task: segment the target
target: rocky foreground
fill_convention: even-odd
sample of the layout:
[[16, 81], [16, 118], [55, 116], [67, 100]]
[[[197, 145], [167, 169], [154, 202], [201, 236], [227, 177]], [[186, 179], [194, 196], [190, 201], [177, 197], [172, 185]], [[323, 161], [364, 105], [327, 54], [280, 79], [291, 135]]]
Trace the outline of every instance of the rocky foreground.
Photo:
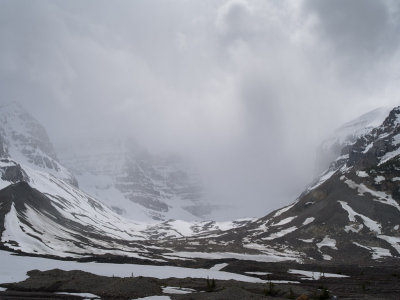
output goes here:
[[[400, 289], [400, 267], [388, 265], [365, 267], [348, 265], [328, 266], [307, 265], [294, 263], [267, 263], [232, 260], [218, 260], [211, 263], [224, 264], [223, 271], [231, 272], [258, 277], [265, 281], [261, 283], [255, 283], [232, 280], [221, 280], [194, 278], [173, 278], [161, 279], [131, 275], [125, 278], [100, 276], [81, 271], [65, 271], [57, 269], [46, 271], [33, 270], [28, 272], [29, 278], [21, 282], [0, 284], [4, 291], [0, 292], [0, 299], [134, 299], [152, 296], [168, 296], [172, 299], [399, 299]], [[199, 265], [210, 265], [210, 260], [198, 261]]]

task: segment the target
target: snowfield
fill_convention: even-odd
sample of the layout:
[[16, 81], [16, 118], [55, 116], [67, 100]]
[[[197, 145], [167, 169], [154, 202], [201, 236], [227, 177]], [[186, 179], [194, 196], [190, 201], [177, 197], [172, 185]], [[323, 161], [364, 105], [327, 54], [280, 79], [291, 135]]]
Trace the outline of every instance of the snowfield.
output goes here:
[[43, 271], [54, 269], [56, 268], [68, 271], [73, 270], [79, 270], [89, 272], [97, 275], [108, 276], [127, 277], [136, 276], [153, 277], [161, 279], [172, 277], [179, 278], [191, 277], [194, 278], [212, 278], [222, 280], [232, 280], [261, 283], [266, 282], [258, 278], [232, 273], [209, 269], [200, 269], [166, 266], [141, 265], [133, 264], [118, 264], [96, 263], [92, 262], [86, 263], [82, 263], [71, 261], [64, 261], [42, 258], [12, 255], [10, 252], [0, 251], [0, 263], [1, 267], [0, 276], [0, 283], [5, 283], [16, 282], [24, 280], [28, 277], [26, 273], [31, 270], [36, 269]]

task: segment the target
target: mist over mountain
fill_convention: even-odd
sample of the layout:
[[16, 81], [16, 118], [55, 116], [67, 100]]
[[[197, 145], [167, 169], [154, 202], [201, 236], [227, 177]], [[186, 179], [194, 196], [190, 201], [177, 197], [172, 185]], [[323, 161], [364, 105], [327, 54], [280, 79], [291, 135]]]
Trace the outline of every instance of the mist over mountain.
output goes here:
[[143, 1], [111, 0], [0, 0], [0, 299], [247, 299], [398, 299], [400, 292], [400, 103], [399, 85], [400, 55], [400, 2], [393, 0], [147, 0]]
[[399, 25], [398, 4], [393, 1], [366, 1], [360, 6], [355, 0], [350, 8], [336, 0], [322, 5], [316, 1], [248, 1], [242, 0], [178, 2], [171, 3], [118, 1], [114, 6], [106, 1], [86, 2], [43, 1], [36, 3], [21, 1], [3, 1], [0, 13], [2, 22], [0, 56], [0, 76], [1, 102], [18, 101], [45, 127], [56, 149], [78, 148], [85, 140], [131, 136], [150, 153], [174, 153], [188, 160], [196, 169], [207, 189], [208, 201], [225, 207], [234, 207], [226, 218], [257, 215], [262, 211], [275, 209], [298, 195], [315, 174], [316, 148], [333, 130], [348, 121], [381, 106], [396, 106], [398, 99], [398, 81], [399, 47], [397, 35]]

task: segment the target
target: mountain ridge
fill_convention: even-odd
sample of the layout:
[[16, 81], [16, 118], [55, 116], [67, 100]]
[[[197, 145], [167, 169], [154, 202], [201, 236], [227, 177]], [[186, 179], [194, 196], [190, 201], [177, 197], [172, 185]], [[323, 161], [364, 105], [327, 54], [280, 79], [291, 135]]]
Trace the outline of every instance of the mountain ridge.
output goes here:
[[[159, 262], [200, 259], [240, 259], [262, 261], [294, 261], [305, 263], [335, 264], [339, 263], [374, 264], [388, 262], [398, 263], [400, 256], [400, 188], [400, 106], [390, 112], [381, 125], [370, 130], [342, 149], [340, 155], [320, 177], [302, 193], [296, 201], [261, 218], [222, 223], [214, 222], [191, 223], [173, 220], [152, 224], [129, 221], [118, 215], [100, 202], [63, 180], [52, 175], [20, 164], [7, 158], [0, 160], [1, 192], [2, 245], [12, 250], [64, 257], [100, 256], [105, 255], [126, 256]], [[13, 196], [27, 192], [27, 196], [39, 201], [15, 202]], [[51, 245], [56, 248], [42, 248]], [[35, 245], [34, 251], [28, 247]]]

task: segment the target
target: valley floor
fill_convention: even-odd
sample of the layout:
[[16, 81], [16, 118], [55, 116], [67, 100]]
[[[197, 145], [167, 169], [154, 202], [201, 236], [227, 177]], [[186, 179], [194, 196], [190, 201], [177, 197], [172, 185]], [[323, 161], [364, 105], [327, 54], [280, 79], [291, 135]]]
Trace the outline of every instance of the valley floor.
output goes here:
[[399, 299], [400, 289], [400, 267], [391, 265], [367, 266], [321, 266], [288, 262], [271, 263], [230, 259], [218, 260], [199, 260], [193, 263], [200, 268], [146, 265], [64, 261], [38, 257], [18, 256], [6, 251], [0, 251], [0, 299], [147, 299], [161, 300], [170, 299], [295, 299], [304, 294], [304, 299]]

